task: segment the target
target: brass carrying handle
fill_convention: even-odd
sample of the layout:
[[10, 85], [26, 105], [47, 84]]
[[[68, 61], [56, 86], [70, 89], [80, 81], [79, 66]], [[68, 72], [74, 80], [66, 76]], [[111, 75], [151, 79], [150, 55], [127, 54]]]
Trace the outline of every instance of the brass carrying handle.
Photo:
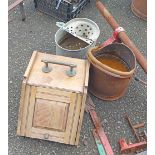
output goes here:
[[66, 74], [70, 77], [72, 77], [76, 75], [76, 70], [73, 69], [77, 67], [77, 65], [68, 63], [60, 62], [53, 61], [47, 60], [42, 60], [40, 61], [45, 63], [45, 65], [42, 69], [42, 70], [44, 73], [48, 73], [52, 71], [52, 70], [51, 66], [50, 68], [48, 64], [50, 63], [60, 65], [67, 66], [71, 68], [67, 71], [66, 70]]

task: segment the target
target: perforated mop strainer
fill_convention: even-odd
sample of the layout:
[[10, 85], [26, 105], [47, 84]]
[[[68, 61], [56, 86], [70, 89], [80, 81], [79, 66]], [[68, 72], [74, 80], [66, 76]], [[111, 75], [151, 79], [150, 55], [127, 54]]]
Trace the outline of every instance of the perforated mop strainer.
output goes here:
[[91, 20], [86, 18], [75, 18], [71, 20], [65, 24], [66, 23], [61, 22], [57, 22], [56, 25], [65, 31], [66, 31], [76, 37], [86, 42], [91, 45], [92, 44], [96, 41], [100, 34], [100, 30], [97, 24]]

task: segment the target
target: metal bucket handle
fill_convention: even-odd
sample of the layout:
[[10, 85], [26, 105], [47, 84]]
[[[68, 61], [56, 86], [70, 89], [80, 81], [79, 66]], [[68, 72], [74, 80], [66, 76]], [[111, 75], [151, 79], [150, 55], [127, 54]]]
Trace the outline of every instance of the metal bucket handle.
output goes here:
[[98, 69], [103, 71], [110, 75], [117, 77], [122, 77], [123, 78], [130, 77], [132, 73], [133, 75], [134, 71], [132, 70], [129, 72], [123, 72], [113, 69], [110, 67], [103, 64], [96, 59], [91, 52], [94, 52], [92, 47], [91, 50], [90, 48], [87, 54], [87, 57], [90, 63], [91, 63], [95, 66], [97, 67], [95, 68], [99, 68]]
[[121, 76], [127, 77], [134, 73], [134, 71], [132, 70], [128, 72], [124, 72], [116, 70], [108, 66], [103, 64], [96, 59], [93, 54], [96, 52], [97, 52], [102, 49], [106, 46], [111, 44], [115, 42], [118, 42], [119, 40], [118, 36], [120, 32], [125, 31], [123, 27], [119, 27], [118, 28], [117, 27], [113, 33], [113, 34], [110, 38], [100, 45], [98, 47], [89, 49], [87, 55], [88, 60], [95, 65], [97, 66], [95, 67], [99, 67], [99, 69], [109, 72], [111, 75], [111, 73]]
[[104, 42], [100, 45], [99, 46], [100, 49], [104, 48], [106, 46], [115, 42], [118, 42], [119, 40], [119, 36], [118, 36], [120, 32], [121, 32], [125, 31], [123, 27], [120, 27], [116, 28], [111, 37]]
[[111, 37], [101, 44], [92, 50], [92, 52], [96, 52], [102, 50], [104, 47], [116, 42], [117, 42], [121, 41], [119, 39], [119, 33], [123, 31], [125, 31], [123, 27], [119, 27], [117, 28], [116, 28]]

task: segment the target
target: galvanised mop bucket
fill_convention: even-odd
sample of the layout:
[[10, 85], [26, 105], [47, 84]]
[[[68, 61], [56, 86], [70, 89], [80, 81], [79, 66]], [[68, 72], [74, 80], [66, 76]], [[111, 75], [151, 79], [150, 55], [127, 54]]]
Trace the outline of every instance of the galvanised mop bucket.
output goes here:
[[[114, 100], [118, 99], [124, 95], [127, 89], [132, 77], [135, 70], [136, 64], [136, 60], [135, 56], [131, 50], [125, 45], [121, 43], [114, 43], [102, 48], [97, 48], [99, 47], [89, 49], [88, 54], [87, 52], [87, 57], [90, 63], [89, 82], [89, 88], [88, 90], [94, 95], [99, 98], [103, 100]], [[110, 67], [100, 62], [98, 58], [99, 58], [106, 55], [109, 55], [118, 59], [122, 61], [126, 66], [127, 67], [127, 71], [121, 71]]]
[[[96, 44], [96, 42], [100, 34], [100, 30], [97, 24], [91, 20], [86, 18], [74, 18], [65, 24], [61, 24], [64, 25], [57, 31], [55, 35], [56, 51], [56, 55], [61, 55], [69, 57], [84, 59], [86, 59], [86, 53], [87, 53], [89, 48], [94, 47]], [[77, 38], [82, 38], [74, 41], [72, 38], [71, 40], [69, 40], [68, 46], [64, 47], [61, 46], [60, 43], [65, 36], [69, 34], [73, 36], [78, 36], [74, 38], [74, 39]], [[83, 41], [86, 45], [82, 47], [81, 48], [79, 44], [82, 42], [77, 43], [82, 39], [85, 40], [86, 41]], [[71, 46], [75, 46], [75, 50], [74, 47]]]

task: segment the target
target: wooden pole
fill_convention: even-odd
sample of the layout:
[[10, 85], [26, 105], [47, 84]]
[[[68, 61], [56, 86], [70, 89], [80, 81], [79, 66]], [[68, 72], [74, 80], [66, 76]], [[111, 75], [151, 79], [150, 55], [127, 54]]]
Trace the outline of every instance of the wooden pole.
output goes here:
[[[120, 32], [119, 35], [119, 39], [125, 44], [132, 50], [136, 57], [137, 61], [140, 65], [146, 74], [147, 72], [147, 62], [146, 60], [139, 50], [136, 46], [129, 38], [125, 32]], [[119, 27], [120, 27], [119, 25], [114, 18], [109, 12], [103, 4], [103, 3], [98, 0], [96, 2], [96, 6], [99, 11], [101, 14], [106, 20], [110, 25], [112, 28], [114, 30]]]

